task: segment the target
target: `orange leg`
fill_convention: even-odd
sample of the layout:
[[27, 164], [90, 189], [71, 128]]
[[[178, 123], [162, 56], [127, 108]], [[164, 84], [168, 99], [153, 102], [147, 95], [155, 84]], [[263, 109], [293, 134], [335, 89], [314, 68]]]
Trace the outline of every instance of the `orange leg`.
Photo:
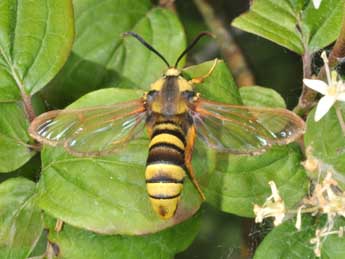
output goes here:
[[198, 84], [203, 83], [204, 80], [210, 76], [213, 72], [218, 62], [218, 59], [215, 59], [213, 64], [211, 68], [206, 74], [199, 77], [194, 78], [189, 81], [190, 82], [193, 84]]
[[202, 200], [206, 200], [206, 198], [200, 187], [195, 175], [192, 165], [191, 160], [192, 162], [192, 157], [193, 149], [195, 141], [195, 128], [196, 127], [192, 126], [188, 129], [187, 136], [187, 143], [185, 151], [185, 164], [186, 166], [191, 180], [194, 185], [199, 193], [202, 199]]

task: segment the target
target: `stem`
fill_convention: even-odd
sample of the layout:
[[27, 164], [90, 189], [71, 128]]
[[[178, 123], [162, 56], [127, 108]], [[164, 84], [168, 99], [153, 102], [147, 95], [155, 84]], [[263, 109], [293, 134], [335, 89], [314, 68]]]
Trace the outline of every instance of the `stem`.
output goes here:
[[[299, 101], [297, 105], [293, 110], [296, 113], [301, 116], [302, 116], [311, 109], [314, 103], [314, 101], [317, 95], [317, 92], [316, 92], [304, 85], [303, 86], [301, 96], [299, 97]], [[305, 52], [302, 57], [303, 67], [303, 78], [311, 78], [311, 73], [312, 75], [311, 68], [311, 57], [309, 53]]]
[[36, 117], [33, 109], [31, 100], [31, 96], [26, 93], [25, 88], [23, 84], [13, 66], [9, 59], [9, 58], [6, 57], [4, 52], [3, 49], [0, 48], [0, 53], [4, 58], [8, 66], [10, 67], [13, 78], [14, 79], [21, 94], [24, 109], [26, 116], [30, 122]]
[[194, 0], [194, 2], [205, 21], [207, 25], [210, 29], [215, 35], [223, 57], [225, 58], [226, 62], [233, 73], [237, 83], [240, 86], [246, 86], [255, 84], [254, 76], [248, 67], [240, 49], [235, 42], [232, 36], [226, 29], [222, 21], [216, 15], [211, 5], [204, 0]]
[[[310, 213], [315, 212], [319, 210], [319, 207], [316, 206], [307, 208], [301, 210], [301, 213]], [[294, 214], [298, 213], [298, 210], [295, 210], [291, 209], [293, 210], [289, 210], [288, 209], [287, 214]]]

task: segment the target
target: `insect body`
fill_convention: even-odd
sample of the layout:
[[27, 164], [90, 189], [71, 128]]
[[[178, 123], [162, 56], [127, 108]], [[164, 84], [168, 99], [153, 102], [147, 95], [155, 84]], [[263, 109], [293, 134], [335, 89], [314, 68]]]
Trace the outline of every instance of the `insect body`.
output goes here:
[[193, 82], [199, 82], [211, 74], [214, 67], [205, 76], [189, 81], [182, 76], [182, 71], [177, 68], [178, 62], [188, 51], [205, 33], [200, 34], [180, 56], [177, 60], [174, 67], [170, 66], [163, 56], [142, 39], [138, 34], [128, 32], [161, 58], [169, 67], [163, 76], [151, 85], [151, 89], [141, 99], [111, 105], [72, 110], [52, 111], [43, 114], [36, 118], [30, 126], [29, 131], [31, 136], [41, 142], [55, 146], [60, 145], [73, 155], [82, 156], [102, 156], [119, 151], [131, 140], [137, 137], [145, 125], [147, 129], [150, 139], [148, 155], [145, 174], [148, 194], [153, 208], [161, 218], [168, 219], [174, 216], [182, 191], [184, 179], [188, 175], [204, 200], [205, 197], [195, 177], [191, 162], [195, 138], [199, 137], [208, 147], [218, 152], [255, 155], [261, 153], [274, 144], [286, 144], [298, 138], [304, 132], [304, 122], [292, 112], [282, 109], [258, 108], [218, 103], [209, 101], [201, 98], [194, 88]]

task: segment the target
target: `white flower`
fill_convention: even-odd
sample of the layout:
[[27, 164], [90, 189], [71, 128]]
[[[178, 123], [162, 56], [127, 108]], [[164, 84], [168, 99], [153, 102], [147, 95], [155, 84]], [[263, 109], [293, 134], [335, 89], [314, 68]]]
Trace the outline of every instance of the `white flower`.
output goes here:
[[328, 60], [325, 51], [321, 55], [324, 61], [328, 84], [323, 81], [319, 80], [307, 79], [303, 79], [303, 83], [308, 87], [324, 95], [319, 101], [316, 110], [314, 120], [318, 121], [327, 113], [337, 100], [345, 102], [345, 83], [341, 80], [337, 80], [337, 75], [334, 70], [331, 75], [328, 64]]
[[313, 0], [313, 4], [315, 9], [318, 9], [320, 6], [322, 0]]
[[260, 223], [262, 222], [264, 218], [271, 217], [275, 217], [274, 224], [276, 226], [282, 223], [283, 219], [284, 219], [286, 210], [284, 202], [281, 198], [279, 194], [278, 190], [274, 182], [270, 181], [269, 183], [271, 188], [272, 194], [272, 195], [268, 197], [262, 207], [256, 204], [254, 204], [254, 212], [256, 216], [255, 221], [256, 223]]

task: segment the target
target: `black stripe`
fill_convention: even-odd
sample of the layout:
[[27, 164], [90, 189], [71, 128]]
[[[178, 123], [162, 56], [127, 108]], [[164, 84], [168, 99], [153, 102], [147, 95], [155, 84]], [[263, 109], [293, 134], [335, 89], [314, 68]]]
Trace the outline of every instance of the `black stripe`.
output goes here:
[[154, 199], [171, 199], [176, 198], [180, 196], [180, 192], [179, 194], [171, 196], [163, 195], [165, 194], [155, 195], [150, 195], [148, 196]]
[[146, 179], [146, 183], [168, 183], [183, 184], [184, 182], [184, 178], [181, 180], [175, 179], [168, 176], [160, 175], [153, 177], [150, 179]]
[[152, 139], [157, 136], [161, 134], [169, 134], [174, 136], [178, 138], [182, 141], [184, 145], [186, 145], [185, 136], [181, 132], [177, 130], [165, 129], [157, 129], [159, 130], [154, 130], [154, 131], [151, 138]]
[[178, 154], [175, 155], [166, 153], [159, 152], [155, 153], [150, 152], [148, 159], [147, 157], [146, 165], [159, 164], [177, 165], [182, 167], [183, 165], [184, 167], [184, 158]]
[[157, 148], [157, 149], [160, 148], [172, 149], [179, 153], [183, 156], [184, 156], [184, 150], [183, 150], [179, 147], [174, 144], [163, 142], [159, 142], [161, 143], [157, 143], [153, 145], [149, 148], [149, 152], [154, 149]]

